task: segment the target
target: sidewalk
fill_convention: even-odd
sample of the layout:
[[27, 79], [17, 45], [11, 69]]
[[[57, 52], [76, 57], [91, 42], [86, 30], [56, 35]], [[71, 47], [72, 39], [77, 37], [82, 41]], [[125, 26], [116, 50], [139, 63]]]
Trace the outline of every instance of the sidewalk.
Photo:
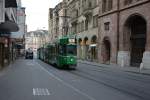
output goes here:
[[5, 68], [0, 69], [0, 77], [6, 74], [12, 66], [13, 63], [8, 64], [10, 65], [3, 67]]
[[127, 67], [122, 67], [118, 65], [112, 65], [102, 64], [94, 62], [87, 61], [79, 60], [77, 61], [80, 63], [82, 63], [96, 66], [101, 67], [105, 67], [111, 69], [119, 70], [127, 72], [136, 73], [137, 74], [150, 75], [150, 69], [143, 69], [141, 71], [139, 67], [131, 67], [125, 66]]

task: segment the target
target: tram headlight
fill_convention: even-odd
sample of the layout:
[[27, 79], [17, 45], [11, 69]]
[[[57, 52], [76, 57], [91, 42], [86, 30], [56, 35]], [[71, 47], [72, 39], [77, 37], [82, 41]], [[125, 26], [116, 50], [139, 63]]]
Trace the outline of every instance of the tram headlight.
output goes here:
[[71, 63], [73, 60], [74, 59], [71, 59]]

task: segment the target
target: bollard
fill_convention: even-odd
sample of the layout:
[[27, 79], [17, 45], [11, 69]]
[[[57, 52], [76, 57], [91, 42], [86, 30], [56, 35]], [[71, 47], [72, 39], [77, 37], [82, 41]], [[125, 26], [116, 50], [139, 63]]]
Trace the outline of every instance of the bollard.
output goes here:
[[143, 67], [143, 63], [140, 64], [139, 72], [141, 72], [141, 70], [142, 70], [144, 66]]
[[122, 60], [121, 63], [121, 67], [124, 67], [124, 60]]

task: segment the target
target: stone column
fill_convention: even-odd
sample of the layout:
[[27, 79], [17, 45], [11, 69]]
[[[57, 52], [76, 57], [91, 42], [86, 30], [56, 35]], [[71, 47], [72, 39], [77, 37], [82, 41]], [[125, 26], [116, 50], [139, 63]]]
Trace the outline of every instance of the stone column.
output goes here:
[[83, 44], [81, 48], [82, 54], [82, 59], [84, 60], [85, 46]]
[[80, 46], [78, 44], [77, 47], [77, 58], [80, 59], [80, 49], [79, 51]]
[[99, 43], [99, 47], [98, 51], [99, 57], [98, 55], [99, 59], [99, 63], [104, 63], [103, 52], [103, 43]]
[[130, 62], [131, 56], [130, 58], [130, 53], [129, 48], [130, 42], [129, 38], [130, 39], [129, 35], [130, 31], [131, 30], [127, 29], [129, 28], [122, 25], [120, 25], [120, 30], [119, 34], [120, 32], [119, 37], [119, 48], [117, 60], [117, 64], [123, 67], [126, 66], [130, 66]]
[[84, 60], [87, 60], [87, 47], [88, 46], [84, 45], [84, 49], [83, 52], [84, 56]]
[[147, 27], [147, 32], [146, 36], [147, 34], [146, 38], [147, 36], [146, 43], [146, 49], [143, 55], [143, 59], [142, 60], [143, 64], [143, 68], [148, 69], [150, 69], [150, 21], [146, 23], [148, 24]]
[[128, 66], [130, 65], [130, 52], [128, 51], [120, 51], [119, 50], [117, 59], [118, 65], [120, 65], [121, 67]]
[[82, 48], [81, 47], [83, 46], [79, 45], [77, 47], [77, 55], [78, 59], [81, 59], [82, 57]]

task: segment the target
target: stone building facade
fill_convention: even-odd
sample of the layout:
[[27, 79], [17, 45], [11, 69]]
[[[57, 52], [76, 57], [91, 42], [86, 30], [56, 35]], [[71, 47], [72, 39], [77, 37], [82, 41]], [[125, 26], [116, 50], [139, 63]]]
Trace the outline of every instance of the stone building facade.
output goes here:
[[52, 41], [54, 37], [52, 33], [53, 33], [53, 8], [49, 8], [48, 21], [48, 30], [49, 38], [49, 42], [53, 42]]
[[98, 50], [97, 49], [98, 31], [98, 18], [99, 10], [98, 1], [100, 0], [63, 0], [62, 2], [55, 6], [57, 7], [53, 8], [50, 8], [49, 11], [49, 28], [50, 40], [53, 41], [58, 38], [65, 35], [71, 35], [75, 37], [77, 41], [78, 47], [78, 58], [80, 59], [92, 61], [98, 61], [98, 57], [97, 54]]
[[35, 30], [37, 31], [33, 31], [26, 33], [25, 37], [26, 47], [25, 45], [26, 50], [29, 49], [33, 50], [34, 51], [35, 51], [39, 48], [43, 46], [44, 44], [48, 42], [48, 38], [47, 40], [48, 35], [48, 31], [46, 30]]
[[[150, 64], [150, 32], [150, 16], [149, 12], [150, 8], [150, 0], [63, 0], [62, 5], [58, 4], [53, 11], [53, 24], [51, 27], [53, 31], [52, 40], [55, 36], [57, 37], [68, 34], [74, 35], [77, 41], [78, 50], [77, 48], [78, 58], [84, 60], [91, 61], [95, 61], [100, 63], [109, 64], [117, 64], [121, 66], [138, 66], [143, 65], [146, 69]], [[57, 10], [57, 18], [55, 18], [54, 14]], [[61, 24], [55, 24], [56, 22], [61, 23], [62, 21], [62, 26], [58, 26]], [[59, 28], [58, 31], [55, 32], [55, 27]], [[61, 22], [60, 18], [63, 18]], [[61, 17], [60, 11], [62, 15]]]
[[75, 36], [76, 37], [78, 48], [77, 46], [78, 57], [79, 59], [91, 61], [98, 61], [97, 52], [98, 52], [97, 48], [98, 32], [98, 20], [99, 8], [98, 1], [100, 0], [64, 0], [65, 4], [66, 2], [67, 7], [68, 25], [69, 29], [68, 30], [68, 34], [71, 34]]
[[50, 8], [49, 11], [49, 18], [48, 16], [49, 20], [49, 38], [51, 39], [49, 39], [51, 43], [55, 41], [57, 41], [55, 40], [62, 36], [65, 35], [65, 28], [66, 30], [65, 23], [66, 21], [65, 20], [66, 18], [64, 14], [65, 14], [65, 4], [62, 2], [59, 3], [59, 4], [54, 7], [56, 8]]
[[122, 66], [138, 66], [142, 63], [145, 68], [150, 68], [150, 40], [150, 14], [148, 13], [150, 9], [150, 1], [148, 0], [100, 0], [99, 21], [99, 47], [99, 54], [98, 52], [99, 62], [101, 63], [114, 64], [118, 64]]
[[31, 31], [25, 34], [25, 49], [28, 50], [29, 49], [33, 51], [36, 57], [37, 51], [37, 49], [44, 46], [44, 44], [48, 42], [50, 40], [46, 37], [48, 37], [48, 31], [46, 30], [34, 30], [36, 31]]

